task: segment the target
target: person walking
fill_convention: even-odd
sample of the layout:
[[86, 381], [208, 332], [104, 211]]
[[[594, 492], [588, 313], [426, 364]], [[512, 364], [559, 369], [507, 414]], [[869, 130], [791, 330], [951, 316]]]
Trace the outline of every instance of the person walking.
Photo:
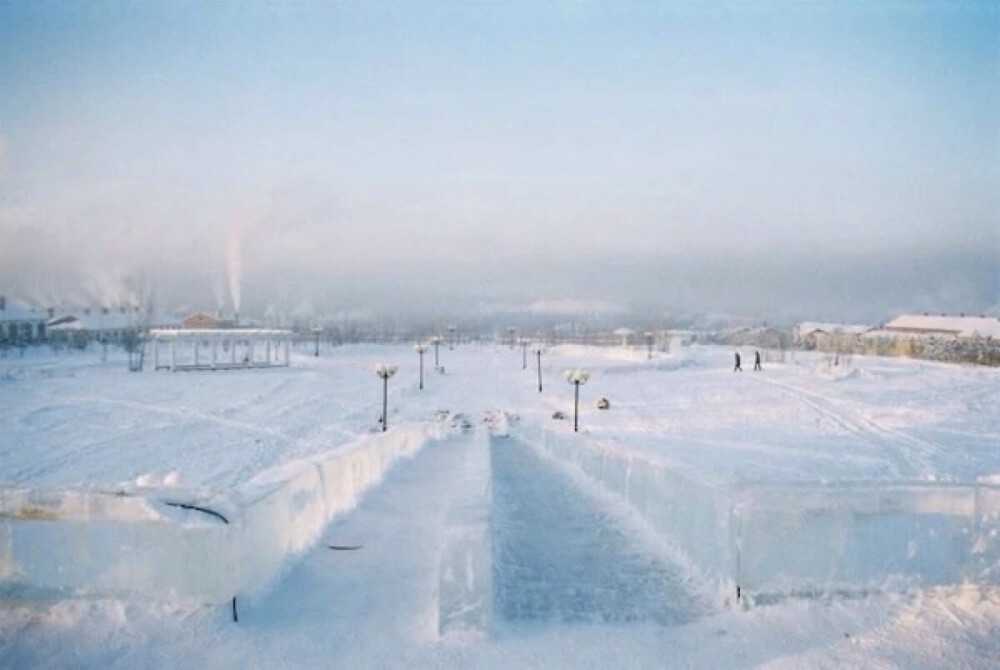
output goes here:
[[760, 353], [759, 351], [755, 351], [754, 371], [762, 370]]
[[741, 364], [741, 358], [739, 352], [735, 352], [735, 363], [734, 372], [737, 371], [742, 371]]

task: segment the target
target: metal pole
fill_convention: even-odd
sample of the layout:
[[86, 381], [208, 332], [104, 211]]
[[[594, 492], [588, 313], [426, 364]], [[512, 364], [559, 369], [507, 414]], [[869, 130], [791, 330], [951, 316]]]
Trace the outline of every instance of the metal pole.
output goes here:
[[384, 433], [387, 429], [387, 393], [388, 375], [383, 378], [383, 403], [382, 426], [383, 426], [382, 430]]
[[526, 350], [527, 352], [527, 342], [522, 342], [522, 353], [523, 363], [522, 370], [526, 369], [527, 365]]
[[435, 340], [434, 344], [435, 350], [435, 369], [439, 369], [439, 348], [440, 342]]
[[314, 357], [318, 357], [319, 353], [319, 333], [318, 330], [315, 334], [315, 346]]
[[578, 432], [578, 413], [579, 395], [579, 391], [580, 381], [574, 382], [575, 390], [574, 417], [574, 432]]
[[540, 394], [542, 391], [542, 381], [541, 358], [542, 354], [541, 350], [536, 351], [537, 357], [538, 384], [538, 390]]
[[424, 387], [423, 380], [423, 375], [424, 365], [423, 367], [424, 351], [419, 349], [420, 371], [420, 380], [419, 387], [422, 391]]

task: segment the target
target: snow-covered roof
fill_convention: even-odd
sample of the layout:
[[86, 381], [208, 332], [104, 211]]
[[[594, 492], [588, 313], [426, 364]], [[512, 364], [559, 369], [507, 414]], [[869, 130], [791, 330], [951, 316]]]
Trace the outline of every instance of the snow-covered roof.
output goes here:
[[265, 329], [232, 328], [228, 329], [154, 329], [150, 331], [150, 338], [161, 340], [230, 340], [244, 338], [283, 338], [293, 336], [292, 331], [281, 329]]
[[914, 315], [902, 315], [892, 320], [884, 326], [884, 330], [900, 332], [931, 334], [935, 333], [955, 335], [959, 337], [1000, 337], [1000, 319], [991, 317], [950, 316]]
[[46, 312], [37, 311], [13, 300], [7, 299], [2, 302], [4, 302], [4, 308], [0, 310], [0, 322], [23, 322], [27, 321], [34, 322], [46, 320]]
[[78, 331], [83, 330], [83, 325], [76, 317], [70, 316], [66, 316], [50, 321], [47, 326], [47, 329], [50, 333], [55, 332]]
[[48, 330], [53, 331], [65, 331], [72, 330], [98, 332], [113, 330], [121, 330], [131, 328], [137, 325], [132, 313], [123, 313], [119, 311], [110, 311], [106, 314], [100, 311], [96, 313], [68, 315], [55, 318], [48, 322]]
[[863, 324], [848, 324], [815, 322], [802, 322], [797, 326], [797, 330], [800, 336], [802, 336], [817, 332], [828, 333], [836, 333], [854, 335], [860, 335], [872, 329], [872, 326]]

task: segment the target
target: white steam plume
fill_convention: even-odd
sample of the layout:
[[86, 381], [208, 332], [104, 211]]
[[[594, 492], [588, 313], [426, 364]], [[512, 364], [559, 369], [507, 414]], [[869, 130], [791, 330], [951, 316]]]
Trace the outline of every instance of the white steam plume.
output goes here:
[[235, 226], [229, 228], [227, 243], [227, 252], [226, 256], [230, 295], [233, 303], [234, 310], [239, 313], [240, 309], [241, 295], [240, 291], [241, 273], [241, 238], [239, 229]]

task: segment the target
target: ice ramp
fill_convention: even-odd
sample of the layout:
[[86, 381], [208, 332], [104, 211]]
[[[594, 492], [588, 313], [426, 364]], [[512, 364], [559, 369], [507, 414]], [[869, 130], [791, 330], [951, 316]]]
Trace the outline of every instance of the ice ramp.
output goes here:
[[439, 439], [449, 430], [442, 424], [419, 424], [364, 438], [326, 454], [277, 468], [234, 490], [135, 489], [127, 490], [7, 488], [0, 490], [0, 596], [17, 598], [116, 597], [180, 598], [208, 604], [228, 603], [235, 595], [253, 595], [267, 589], [291, 558], [315, 543], [325, 525], [337, 515], [355, 506], [363, 493], [381, 480], [387, 470], [401, 459], [411, 456], [432, 440]]

